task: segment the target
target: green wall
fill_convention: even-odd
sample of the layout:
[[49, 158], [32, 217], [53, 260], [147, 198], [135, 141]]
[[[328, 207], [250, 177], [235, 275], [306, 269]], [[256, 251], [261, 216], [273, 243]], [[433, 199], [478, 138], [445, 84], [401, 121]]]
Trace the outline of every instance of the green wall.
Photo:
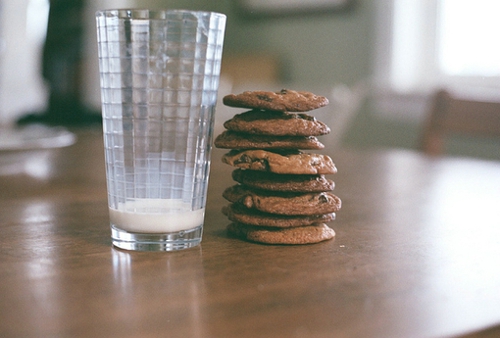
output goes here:
[[355, 5], [351, 10], [344, 12], [334, 12], [321, 14], [263, 19], [249, 19], [242, 16], [237, 7], [235, 0], [193, 0], [189, 1], [171, 0], [136, 0], [138, 7], [161, 8], [178, 8], [216, 11], [224, 13], [228, 16], [224, 49], [225, 53], [269, 53], [279, 56], [284, 62], [287, 70], [286, 79], [294, 83], [322, 85], [332, 85], [336, 83], [353, 84], [370, 76], [371, 68], [371, 54], [373, 37], [374, 1], [364, 0], [356, 0]]

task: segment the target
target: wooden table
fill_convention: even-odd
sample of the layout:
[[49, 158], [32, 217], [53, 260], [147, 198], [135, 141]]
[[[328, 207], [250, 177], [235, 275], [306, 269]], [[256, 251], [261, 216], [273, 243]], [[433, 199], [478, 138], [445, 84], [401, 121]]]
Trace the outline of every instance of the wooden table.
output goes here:
[[338, 232], [335, 240], [308, 246], [266, 246], [228, 238], [224, 230], [228, 222], [220, 212], [222, 190], [233, 183], [229, 175], [232, 169], [220, 162], [221, 150], [214, 151], [204, 239], [200, 247], [172, 253], [129, 252], [113, 248], [110, 243], [101, 130], [78, 131], [78, 141], [74, 146], [48, 152], [38, 166], [25, 166], [25, 173], [0, 176], [0, 337], [372, 337], [440, 337], [447, 336], [498, 337], [500, 331], [500, 291], [500, 163], [468, 159], [432, 158], [408, 151], [339, 151], [331, 154], [339, 169], [336, 192], [343, 200], [343, 207], [331, 225]]

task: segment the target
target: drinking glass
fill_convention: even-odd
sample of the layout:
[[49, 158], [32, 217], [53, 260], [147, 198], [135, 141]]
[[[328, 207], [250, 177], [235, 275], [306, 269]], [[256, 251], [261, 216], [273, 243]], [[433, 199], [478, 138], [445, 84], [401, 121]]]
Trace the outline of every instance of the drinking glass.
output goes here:
[[211, 12], [171, 10], [116, 9], [100, 11], [96, 13], [105, 156], [109, 211], [112, 242], [116, 247], [129, 250], [166, 251], [180, 250], [198, 245], [202, 237], [213, 134], [214, 116], [217, 98], [226, 18], [223, 14]]

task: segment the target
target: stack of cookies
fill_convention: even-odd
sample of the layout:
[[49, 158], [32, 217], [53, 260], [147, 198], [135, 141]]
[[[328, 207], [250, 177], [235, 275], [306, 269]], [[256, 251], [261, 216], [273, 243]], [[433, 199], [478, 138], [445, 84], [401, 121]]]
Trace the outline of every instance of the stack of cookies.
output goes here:
[[233, 222], [227, 227], [230, 234], [252, 241], [270, 244], [310, 244], [332, 239], [336, 233], [324, 223], [335, 220], [335, 213], [341, 208], [341, 200], [331, 192], [336, 184], [324, 175], [336, 174], [337, 170], [330, 156], [315, 153], [310, 151], [323, 149], [324, 145], [316, 137], [330, 132], [329, 126], [304, 113], [328, 105], [328, 99], [306, 92], [283, 90], [279, 92], [249, 91], [237, 95], [233, 94], [223, 97], [223, 103], [231, 107], [244, 108], [252, 110], [236, 115], [224, 123], [225, 131], [218, 135], [215, 141], [216, 148], [232, 149], [222, 157], [222, 161], [237, 168], [232, 172], [232, 179], [238, 183], [224, 190], [223, 197], [231, 203], [223, 208], [223, 213]]

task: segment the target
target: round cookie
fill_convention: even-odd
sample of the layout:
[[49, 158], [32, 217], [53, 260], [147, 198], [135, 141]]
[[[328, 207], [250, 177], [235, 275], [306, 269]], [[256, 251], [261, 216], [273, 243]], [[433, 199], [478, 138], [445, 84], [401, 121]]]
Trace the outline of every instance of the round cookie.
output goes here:
[[319, 96], [309, 92], [282, 89], [280, 92], [258, 91], [246, 91], [240, 94], [232, 94], [228, 95], [223, 98], [223, 103], [228, 106], [234, 107], [255, 109], [279, 111], [300, 112], [305, 112], [325, 106], [329, 103], [328, 99], [322, 96]]
[[330, 191], [334, 189], [335, 185], [334, 181], [328, 179], [323, 175], [302, 175], [278, 174], [261, 171], [237, 169], [232, 172], [232, 179], [237, 182], [252, 188], [274, 191], [295, 192], [317, 192]]
[[251, 134], [282, 136], [318, 136], [328, 134], [331, 130], [326, 124], [309, 115], [284, 112], [280, 112], [256, 110], [252, 110], [244, 113], [235, 115], [232, 119], [228, 120], [224, 123], [224, 127], [229, 130], [239, 132]]
[[285, 228], [310, 225], [316, 223], [324, 223], [332, 221], [335, 219], [335, 213], [322, 214], [318, 215], [298, 216], [279, 215], [260, 212], [256, 210], [247, 208], [238, 204], [233, 203], [222, 208], [222, 212], [232, 221], [238, 223], [242, 223], [255, 226], [259, 226]]
[[229, 233], [238, 237], [244, 238], [250, 241], [267, 244], [285, 244], [289, 245], [312, 244], [328, 240], [333, 239], [335, 235], [335, 231], [322, 223], [301, 227], [296, 227], [283, 229], [271, 228], [256, 227], [249, 225], [238, 223], [232, 223], [228, 225], [227, 229]]
[[223, 197], [230, 202], [235, 203], [239, 203], [250, 209], [256, 209], [262, 212], [284, 215], [314, 215], [331, 213], [336, 212], [341, 209], [341, 199], [330, 192], [310, 193], [303, 193], [299, 194], [293, 193], [281, 193], [258, 190], [254, 190], [238, 184], [226, 189], [223, 193]]
[[301, 149], [316, 150], [323, 149], [324, 145], [314, 136], [304, 137], [306, 136], [276, 136], [266, 135], [244, 134], [226, 130], [216, 137], [214, 144], [217, 148], [232, 149]]
[[337, 170], [331, 158], [327, 155], [308, 153], [303, 153], [299, 151], [294, 151], [282, 152], [257, 149], [258, 150], [244, 150], [246, 151], [233, 150], [222, 156], [222, 161], [227, 164], [238, 168], [262, 171], [266, 171], [279, 174], [303, 174], [307, 175], [324, 174], [335, 174]]

